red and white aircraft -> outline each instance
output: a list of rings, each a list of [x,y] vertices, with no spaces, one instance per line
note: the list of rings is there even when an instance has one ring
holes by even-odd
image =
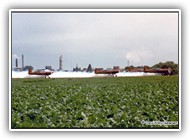
[[[44,78],[50,78],[49,75],[51,75],[53,72],[49,70],[39,70],[32,72],[32,69],[29,69],[28,72],[29,75],[41,75],[46,77]]]

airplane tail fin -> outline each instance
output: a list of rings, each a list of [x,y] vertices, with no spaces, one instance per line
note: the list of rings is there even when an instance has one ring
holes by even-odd
[[[98,70],[97,69],[96,67],[95,69],[95,74],[96,74]]]
[[[95,68],[95,74],[99,74],[99,73],[101,69],[99,68]]]
[[[32,69],[29,69],[28,72],[28,74],[31,74],[32,73]]]
[[[144,66],[144,72],[148,71],[148,70],[147,66]]]

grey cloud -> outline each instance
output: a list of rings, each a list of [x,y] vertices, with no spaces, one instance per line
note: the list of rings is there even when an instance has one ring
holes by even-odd
[[[76,63],[82,67],[86,67],[90,63],[95,66],[110,67],[114,65],[119,65],[123,67],[127,65],[127,59],[129,59],[133,65],[152,65],[161,61],[165,61],[169,60],[177,62],[178,58],[178,35],[177,14],[168,14],[164,13],[160,14],[156,13],[152,14],[140,14],[136,13],[130,14],[82,14],[76,13],[70,14],[49,14],[51,13],[41,14],[37,13],[35,14],[17,14],[13,15],[13,54],[19,55],[23,53],[26,57],[28,62],[32,65],[39,67],[43,67],[47,62],[55,68],[58,68],[58,59],[60,55],[63,55],[65,69],[69,69],[76,64]]]

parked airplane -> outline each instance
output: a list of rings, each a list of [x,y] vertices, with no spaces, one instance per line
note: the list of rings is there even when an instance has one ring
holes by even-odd
[[[112,76],[115,77],[113,76],[117,77],[118,76],[114,74],[119,73],[119,70],[118,69],[104,70],[100,68],[95,68],[95,74],[108,74],[108,76]]]
[[[41,75],[46,77],[44,78],[50,78],[49,75],[51,75],[53,72],[49,70],[39,70],[32,72],[32,69],[29,69],[28,72],[29,75]]]

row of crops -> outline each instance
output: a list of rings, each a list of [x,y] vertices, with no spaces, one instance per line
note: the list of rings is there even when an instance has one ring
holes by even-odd
[[[178,125],[148,125],[141,122],[143,121],[163,121],[161,122],[170,121],[178,121],[178,111],[179,107],[178,102],[179,101],[178,94],[178,76],[152,76],[150,77],[134,77],[112,78],[93,78],[59,79],[12,79],[11,108],[12,108],[11,121],[12,128],[178,128]]]

